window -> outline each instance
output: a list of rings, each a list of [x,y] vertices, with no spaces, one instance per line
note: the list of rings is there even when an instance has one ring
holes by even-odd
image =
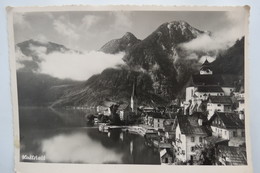
[[[235,131],[233,131],[233,137],[237,137],[237,132]]]
[[[203,143],[202,142],[202,137],[199,137],[199,142]]]
[[[191,138],[191,142],[195,142],[195,137],[192,136]]]
[[[158,118],[158,122],[159,124],[159,120]]]
[[[182,154],[185,155],[185,150],[182,150]]]
[[[220,104],[216,105],[220,107],[222,105]]]
[[[193,147],[195,146],[191,147],[191,151],[194,152],[195,151],[195,147]]]

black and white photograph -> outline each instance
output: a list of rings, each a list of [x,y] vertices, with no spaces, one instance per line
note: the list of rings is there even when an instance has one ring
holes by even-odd
[[[247,43],[248,11],[247,7],[219,8],[195,8],[165,10],[161,8],[154,10],[140,7],[126,10],[128,8],[89,10],[61,10],[20,10],[12,11],[11,24],[13,33],[11,46],[14,51],[10,59],[13,72],[12,90],[17,112],[14,111],[16,133],[18,144],[18,162],[34,164],[42,163],[123,165],[154,165],[171,167],[182,166],[188,167],[201,165],[214,166],[245,166],[249,164],[248,156],[249,140],[247,129],[249,115],[247,111],[247,55],[246,51]]]

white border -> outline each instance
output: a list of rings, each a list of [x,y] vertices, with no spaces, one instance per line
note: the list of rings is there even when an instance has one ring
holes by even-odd
[[[8,14],[9,48],[11,75],[12,103],[13,103],[14,135],[15,157],[16,171],[19,172],[33,173],[36,172],[40,173],[47,172],[75,172],[75,171],[79,173],[88,171],[109,172],[130,172],[149,171],[150,173],[162,171],[166,171],[205,172],[209,172],[216,173],[220,171],[226,172],[247,173],[251,173],[252,171],[251,148],[249,130],[249,123],[248,108],[246,111],[246,136],[248,165],[246,166],[185,166],[141,165],[116,165],[90,164],[59,164],[53,163],[49,164],[45,163],[28,163],[20,162],[19,151],[19,136],[18,109],[16,75],[14,46],[13,21],[13,16],[12,16],[14,12],[29,12],[52,11],[97,11],[110,10],[114,11],[118,10],[133,11],[131,10],[140,11],[212,11],[229,11],[240,10],[242,9],[247,11],[249,10],[248,6],[243,8],[239,7],[225,7],[185,6],[178,6],[180,7],[172,6],[70,6],[56,7],[33,7],[7,8]],[[245,21],[246,32],[247,30],[245,43],[246,45],[245,49],[246,59],[245,57],[246,85],[245,89],[246,91],[246,105],[249,109],[248,99],[249,84],[248,83],[248,46],[248,21]]]

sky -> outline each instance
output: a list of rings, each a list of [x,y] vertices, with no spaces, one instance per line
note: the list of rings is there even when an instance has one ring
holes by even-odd
[[[118,68],[118,65],[124,63],[122,59],[124,55],[123,52],[113,55],[109,55],[102,52],[98,51],[104,44],[113,39],[120,38],[127,32],[133,33],[137,38],[141,39],[145,38],[159,27],[162,23],[178,20],[186,21],[192,26],[203,31],[210,31],[212,35],[204,34],[188,42],[181,44],[182,48],[186,49],[188,53],[188,58],[197,59],[201,58],[195,52],[198,50],[208,52],[217,52],[220,50],[225,50],[244,35],[244,13],[238,12],[212,11],[119,11],[63,11],[59,12],[38,12],[14,13],[14,33],[15,43],[19,43],[31,39],[37,40],[43,43],[53,42],[61,44],[70,49],[82,51],[82,54],[74,52],[55,52],[48,55],[46,47],[42,47],[30,45],[30,49],[34,54],[39,56],[42,61],[38,62],[39,69],[34,72],[45,74],[62,79],[86,80],[93,75],[100,73],[107,68]],[[33,61],[32,57],[27,57],[18,50],[16,50],[16,55],[17,69],[24,68],[23,61],[28,60]],[[212,62],[216,56],[206,58]]]
[[[137,38],[142,39],[146,37],[162,24],[166,22],[170,22],[176,20],[183,20],[187,22],[192,26],[203,31],[210,31],[219,35],[226,39],[236,39],[244,35],[243,19],[243,14],[236,12],[212,11],[166,11],[97,11],[72,11],[68,12],[39,12],[17,13],[14,16],[14,27],[15,43],[23,42],[23,41],[31,39],[36,39],[50,41],[64,45],[69,48],[83,51],[98,50],[107,42],[113,39],[122,37],[127,32],[132,32]]]

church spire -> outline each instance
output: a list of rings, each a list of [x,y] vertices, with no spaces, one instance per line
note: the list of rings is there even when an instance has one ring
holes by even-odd
[[[132,91],[130,105],[132,112],[136,112],[136,87],[135,82],[134,80]]]

